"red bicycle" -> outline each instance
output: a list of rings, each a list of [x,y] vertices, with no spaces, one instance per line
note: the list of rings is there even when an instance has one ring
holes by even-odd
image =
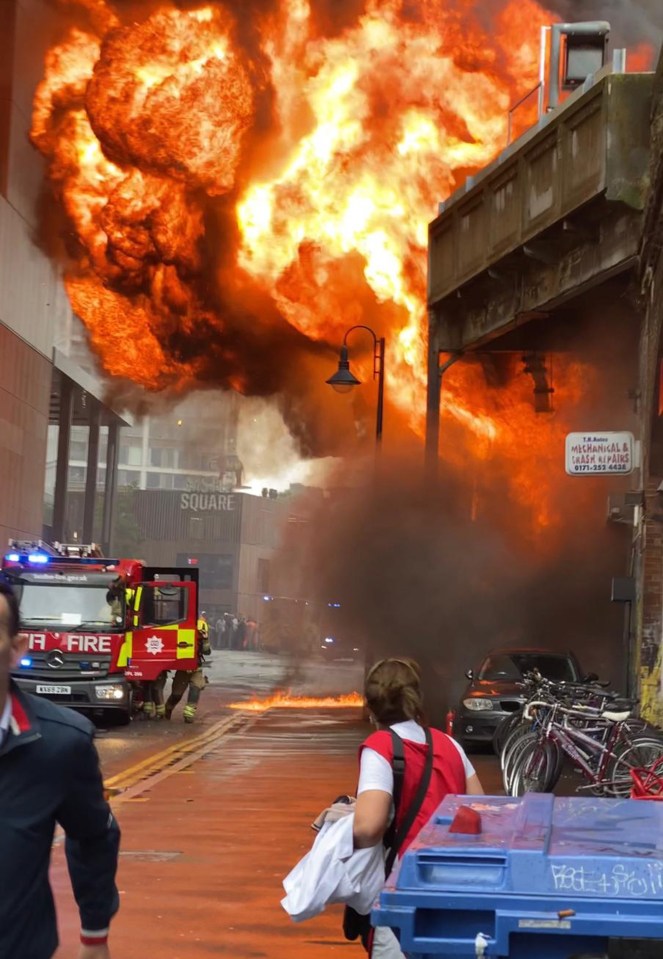
[[[663,801],[663,757],[660,757],[649,768],[638,767],[631,769],[632,786],[630,794],[631,799]]]

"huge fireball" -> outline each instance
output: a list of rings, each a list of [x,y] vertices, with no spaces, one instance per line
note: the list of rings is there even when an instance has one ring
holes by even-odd
[[[227,6],[217,2],[183,9],[164,3],[143,13],[101,0],[80,0],[81,20],[48,55],[44,79],[36,94],[32,140],[49,161],[50,179],[70,222],[67,288],[105,370],[154,390],[190,387],[204,381],[255,393],[282,388],[271,338],[261,330],[290,329],[299,344],[336,343],[351,322],[368,322],[388,338],[388,399],[417,430],[422,424],[425,365],[425,286],[427,225],[440,202],[471,172],[491,159],[505,144],[508,106],[535,82],[540,25],[549,18],[533,0],[509,0],[491,17],[467,0],[367,0],[361,11],[294,0]]]

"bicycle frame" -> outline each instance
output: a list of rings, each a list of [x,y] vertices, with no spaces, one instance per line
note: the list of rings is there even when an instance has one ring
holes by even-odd
[[[545,737],[558,745],[561,749],[583,774],[589,783],[581,788],[591,788],[603,784],[609,762],[617,758],[612,749],[620,736],[625,721],[613,722],[608,726],[602,742],[595,739],[581,730],[559,724],[555,716],[560,709],[566,716],[573,715],[586,720],[600,718],[600,716],[591,716],[571,710],[567,711],[555,704],[550,710],[550,714],[542,722],[542,731]],[[597,760],[595,769],[589,763],[589,757],[581,751],[580,746],[587,748]]]

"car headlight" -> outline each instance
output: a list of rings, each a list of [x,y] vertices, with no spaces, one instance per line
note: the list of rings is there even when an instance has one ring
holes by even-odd
[[[97,699],[104,700],[116,700],[116,701],[124,699],[126,694],[126,687],[121,684],[115,684],[95,687],[95,692]]]
[[[490,710],[495,708],[495,704],[492,700],[484,698],[470,698],[463,700],[463,705],[468,709],[473,711]]]

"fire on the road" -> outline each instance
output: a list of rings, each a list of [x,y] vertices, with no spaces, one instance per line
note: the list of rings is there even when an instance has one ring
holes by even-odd
[[[231,703],[229,708],[239,710],[257,712],[262,712],[274,708],[318,709],[350,707],[361,707],[364,701],[362,696],[357,692],[335,697],[317,697],[295,696],[289,691],[281,691],[263,699],[255,698],[251,700]]]

